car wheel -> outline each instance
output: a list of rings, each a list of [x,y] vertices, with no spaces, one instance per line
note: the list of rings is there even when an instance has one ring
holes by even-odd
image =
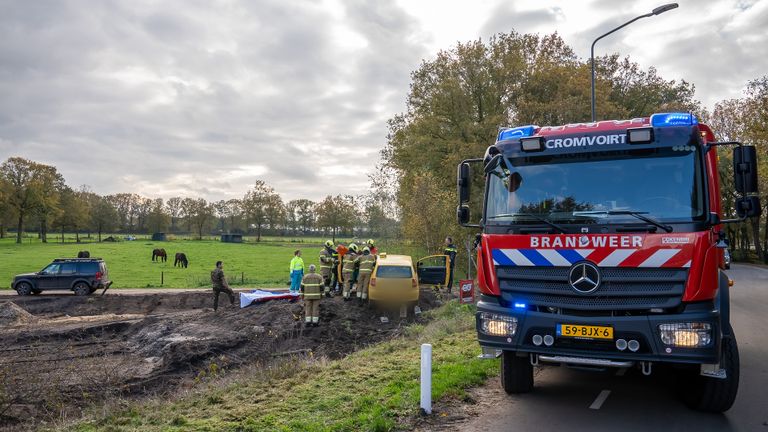
[[[79,282],[74,286],[73,290],[76,296],[86,296],[90,294],[91,290],[89,286],[83,282]]]
[[[16,286],[16,290],[19,296],[27,296],[32,295],[33,291],[32,286],[30,283],[26,282],[21,282]]]

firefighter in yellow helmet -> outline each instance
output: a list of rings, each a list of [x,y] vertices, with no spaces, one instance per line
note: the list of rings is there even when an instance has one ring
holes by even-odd
[[[356,265],[357,251],[357,244],[351,243],[347,252],[343,257],[342,262],[342,275],[344,284],[343,289],[343,293],[344,301],[348,301],[350,297],[350,293],[354,283],[354,274]]]
[[[366,244],[369,249],[371,254],[374,255],[378,255],[378,250],[375,245],[375,243],[373,239],[368,239],[366,242]]]
[[[376,261],[375,255],[371,254],[369,247],[363,247],[363,253],[356,260],[359,267],[359,271],[357,295],[359,303],[364,303],[368,298],[368,290],[372,272]]]
[[[335,278],[333,276],[333,270],[335,266],[334,262],[336,253],[334,246],[333,241],[329,240],[325,242],[324,246],[321,250],[319,256],[320,273],[324,281],[324,291],[326,297],[331,297],[330,293],[332,282]]]
[[[319,305],[322,297],[323,283],[323,277],[316,273],[316,266],[313,264],[309,266],[309,273],[302,278],[300,289],[301,297],[304,301],[305,311],[305,326],[312,326],[317,327],[319,322]]]

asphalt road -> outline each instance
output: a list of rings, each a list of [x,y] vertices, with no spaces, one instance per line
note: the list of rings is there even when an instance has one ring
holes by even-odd
[[[722,432],[731,431],[768,432],[768,269],[743,265],[734,265],[728,275],[736,282],[731,292],[732,306],[732,320],[739,347],[741,360],[741,376],[738,397],[733,407],[725,414],[705,414],[688,409],[676,396],[673,376],[669,373],[654,373],[650,378],[632,370],[622,374],[614,370],[603,373],[588,372],[559,367],[549,367],[538,369],[533,393],[508,397],[495,382],[483,394],[485,408],[480,413],[455,426],[460,431],[591,431],[675,431],[698,432],[713,431]]]

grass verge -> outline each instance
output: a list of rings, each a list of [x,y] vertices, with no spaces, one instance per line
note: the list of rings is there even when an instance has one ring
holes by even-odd
[[[314,359],[287,362],[223,386],[212,386],[175,401],[155,401],[128,406],[110,415],[93,419],[71,427],[75,431],[261,431],[266,430],[289,431],[385,431],[407,429],[418,413],[419,393],[419,359],[421,343],[431,343],[433,347],[433,400],[449,397],[463,397],[467,388],[481,384],[498,371],[498,360],[476,360],[479,351],[474,330],[474,307],[452,301],[438,309],[428,312],[432,316],[428,324],[409,326],[404,336],[357,352],[337,361]]]

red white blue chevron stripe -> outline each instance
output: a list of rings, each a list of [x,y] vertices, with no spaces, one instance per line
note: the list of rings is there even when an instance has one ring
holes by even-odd
[[[614,267],[685,268],[691,267],[695,237],[683,234],[675,236],[648,235],[636,236],[629,242],[619,236],[582,236],[576,239],[571,236],[542,236],[529,240],[517,236],[513,244],[495,244],[490,248],[494,266],[519,266],[568,267],[580,261],[590,261],[601,267]],[[530,247],[545,245],[571,245],[574,244],[588,246],[584,248],[550,247]],[[630,245],[638,247],[611,247],[607,245]]]

